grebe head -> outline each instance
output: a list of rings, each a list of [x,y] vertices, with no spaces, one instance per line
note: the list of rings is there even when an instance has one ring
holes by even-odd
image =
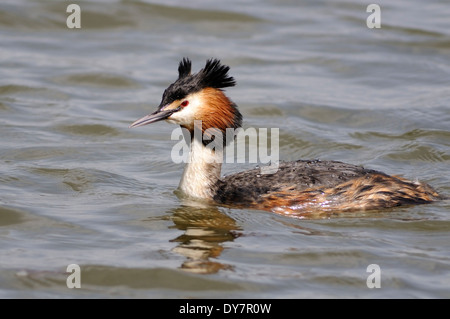
[[[178,70],[179,76],[177,80],[173,83],[164,91],[160,105],[156,111],[135,121],[130,127],[136,127],[145,125],[162,120],[179,125],[187,129],[192,133],[194,129],[194,124],[198,123],[202,123],[202,132],[210,128],[218,129],[225,134],[226,128],[236,128],[241,127],[242,117],[236,106],[223,92],[223,88],[235,86],[235,82],[234,78],[228,75],[229,67],[221,64],[219,60],[215,59],[211,59],[207,61],[205,67],[195,74],[191,74],[191,61],[187,58],[183,58],[179,64]]]

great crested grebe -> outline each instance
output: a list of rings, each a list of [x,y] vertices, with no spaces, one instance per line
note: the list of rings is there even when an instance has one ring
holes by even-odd
[[[222,151],[206,147],[209,141],[195,139],[194,132],[200,120],[202,133],[211,128],[225,134],[226,128],[240,128],[242,121],[242,116],[237,107],[224,93],[222,89],[236,85],[234,78],[228,75],[229,67],[221,64],[216,58],[207,61],[205,67],[195,74],[191,74],[191,61],[184,57],[178,67],[179,78],[164,91],[160,105],[156,111],[134,122],[130,127],[137,127],[163,120],[179,125],[189,131],[191,140],[189,160],[185,167],[179,186],[179,190],[190,197],[211,201],[222,205],[266,210],[284,214],[302,214],[302,212],[329,212],[378,209],[404,205],[429,203],[441,197],[432,187],[424,183],[414,182],[395,176],[390,176],[378,171],[336,161],[302,160],[280,163],[277,172],[270,174],[261,174],[260,168],[241,172],[221,178],[221,161],[216,160],[223,157]],[[224,146],[230,142],[223,139]]]

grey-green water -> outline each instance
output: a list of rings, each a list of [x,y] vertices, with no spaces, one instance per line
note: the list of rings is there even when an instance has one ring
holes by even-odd
[[[130,131],[128,124],[155,109],[166,86],[177,77],[177,62],[184,56],[191,57],[195,71],[202,67],[207,58],[216,57],[228,64],[239,85],[226,91],[243,113],[246,127],[280,127],[280,158],[286,160],[319,158],[344,161],[430,183],[443,194],[450,195],[450,7],[447,1],[377,1],[381,8],[381,29],[369,29],[366,25],[366,1],[230,1],[226,2],[178,1],[1,1],[0,10],[0,298],[114,297],[279,298],[391,298],[450,298],[450,202],[442,201],[428,205],[393,209],[377,213],[348,214],[325,219],[301,220],[259,211],[185,205],[174,193],[183,167],[171,161],[170,152],[176,142],[169,139],[174,127],[163,122]],[[66,6],[74,2],[81,6],[81,29],[66,28]],[[81,289],[66,288],[67,265],[78,264],[81,268]],[[379,264],[381,271],[381,288],[369,289],[366,284],[369,264]],[[226,164],[225,174],[255,165]]]

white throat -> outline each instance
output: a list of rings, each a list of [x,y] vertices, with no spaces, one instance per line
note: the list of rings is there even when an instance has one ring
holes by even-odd
[[[195,138],[193,138],[191,144],[188,162],[186,165],[179,185],[179,189],[189,196],[197,198],[208,199],[212,199],[216,190],[216,184],[220,177],[223,158],[223,150],[218,150],[214,151],[209,148],[204,146],[202,142]]]

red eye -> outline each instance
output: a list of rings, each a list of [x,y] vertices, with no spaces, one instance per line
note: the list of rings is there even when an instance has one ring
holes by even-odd
[[[182,102],[181,105],[182,107],[186,107],[189,103],[189,102],[190,101],[186,100]]]

